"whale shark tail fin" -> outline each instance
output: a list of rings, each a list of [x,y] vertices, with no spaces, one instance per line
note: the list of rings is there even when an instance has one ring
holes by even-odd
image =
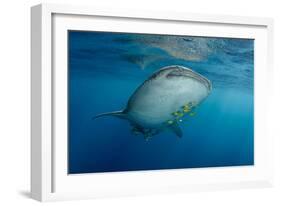
[[[101,117],[108,116],[113,116],[124,119],[126,118],[126,114],[122,111],[113,111],[115,112],[111,112],[103,113],[99,114],[93,117],[92,120],[94,120]]]

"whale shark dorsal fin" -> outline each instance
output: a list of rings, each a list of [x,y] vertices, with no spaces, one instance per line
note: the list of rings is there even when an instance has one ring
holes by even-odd
[[[182,131],[177,122],[176,122],[171,125],[170,126],[171,131],[173,131],[178,137],[182,137],[183,135]]]
[[[92,118],[93,120],[101,117],[108,116],[114,116],[119,118],[126,119],[127,117],[127,115],[122,111],[116,111],[112,112],[102,113],[97,115]]]

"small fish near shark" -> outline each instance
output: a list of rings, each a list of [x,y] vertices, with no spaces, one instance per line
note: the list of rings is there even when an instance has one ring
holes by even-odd
[[[186,67],[176,65],[172,65],[160,69],[154,73],[138,87],[128,101],[126,108],[120,111],[109,112],[100,114],[92,118],[95,119],[106,116],[114,116],[129,121],[132,126],[132,132],[135,134],[143,134],[144,138],[147,140],[153,136],[165,130],[171,130],[179,137],[184,136],[178,123],[182,121],[182,117],[188,114],[188,115],[193,116],[194,114],[193,109],[199,105],[210,93],[212,89],[212,84],[207,78]]]

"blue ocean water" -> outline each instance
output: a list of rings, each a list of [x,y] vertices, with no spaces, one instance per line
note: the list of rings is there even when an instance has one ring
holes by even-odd
[[[69,174],[82,173],[166,169],[254,165],[254,98],[253,94],[254,58],[254,40],[248,39],[216,38],[138,34],[99,32],[69,31],[68,36],[69,47],[68,90],[68,133],[69,137],[68,154]],[[176,137],[173,133],[166,131],[155,136],[147,141],[140,135],[136,136],[131,131],[131,126],[127,121],[113,117],[108,117],[92,120],[95,115],[105,112],[115,111],[125,108],[128,100],[138,86],[154,72],[167,65],[181,65],[190,68],[206,77],[212,82],[213,90],[207,99],[197,108],[194,116],[184,119],[180,126],[184,134],[182,138]]]

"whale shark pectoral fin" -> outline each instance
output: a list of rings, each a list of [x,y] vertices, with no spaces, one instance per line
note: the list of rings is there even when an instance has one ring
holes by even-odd
[[[99,114],[92,118],[93,120],[101,117],[108,116],[114,116],[122,119],[126,119],[127,117],[127,115],[122,111],[115,111],[113,112],[103,113]]]
[[[172,130],[177,136],[181,138],[183,135],[182,131],[178,124],[178,123],[175,122],[174,124],[170,125],[171,132]]]

